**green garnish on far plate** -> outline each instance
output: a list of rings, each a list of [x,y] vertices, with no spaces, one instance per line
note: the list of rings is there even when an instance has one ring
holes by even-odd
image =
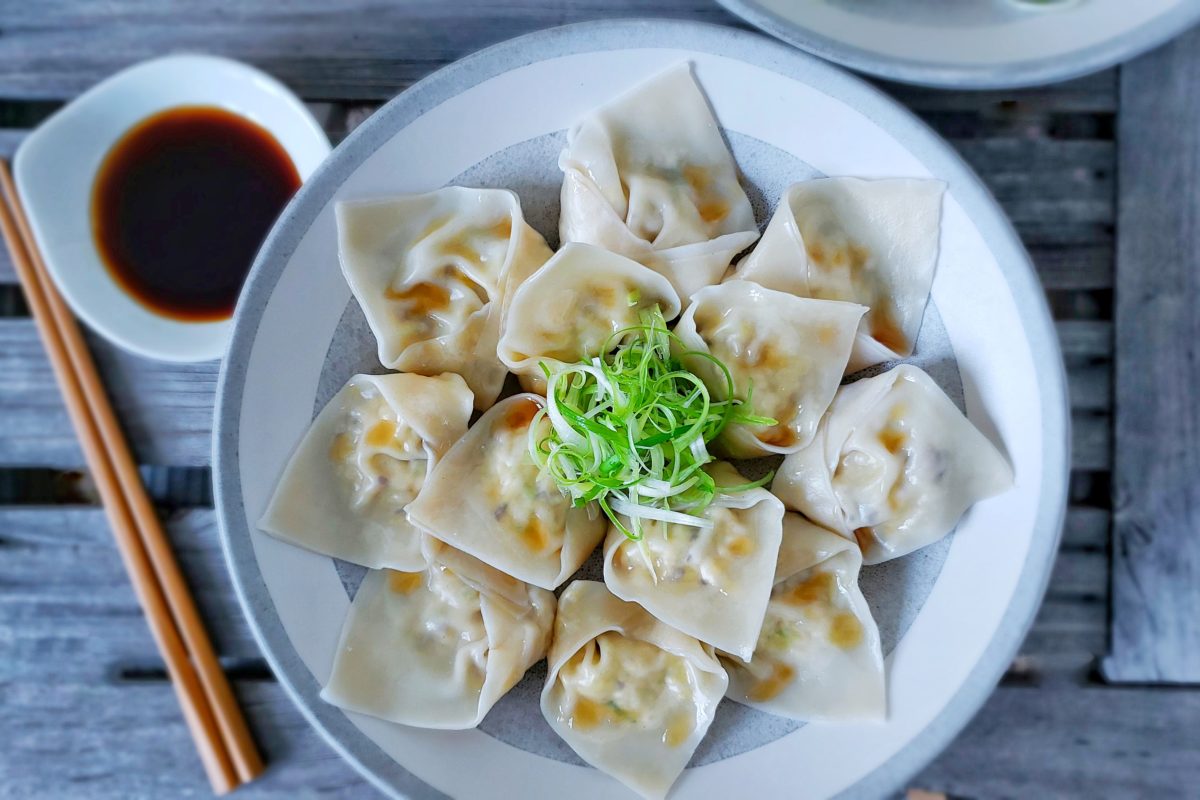
[[[625,537],[640,540],[642,519],[651,519],[703,528],[713,524],[699,514],[718,498],[767,484],[772,475],[742,485],[717,487],[703,467],[715,460],[706,447],[732,422],[757,425],[774,425],[777,421],[751,413],[749,390],[745,399],[714,400],[701,378],[685,368],[677,355],[706,359],[716,365],[727,381],[724,397],[737,398],[732,374],[722,362],[708,354],[690,350],[673,356],[671,344],[680,342],[668,328],[657,307],[638,325],[615,332],[602,348],[606,355],[551,371],[542,363],[548,381],[547,402],[530,427],[529,450],[534,460],[579,506],[593,500]],[[550,417],[550,434],[538,436],[540,418]]]

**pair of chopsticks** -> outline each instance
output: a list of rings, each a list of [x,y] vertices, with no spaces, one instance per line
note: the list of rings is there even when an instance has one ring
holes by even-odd
[[[224,794],[258,776],[264,767],[229,684],[216,657],[159,520],[148,497],[79,327],[49,278],[6,162],[0,159],[0,227],[40,333],[124,563],[172,681],[185,718],[215,794]]]

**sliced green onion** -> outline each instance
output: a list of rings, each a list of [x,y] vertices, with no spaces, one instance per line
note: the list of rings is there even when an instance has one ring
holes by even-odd
[[[712,523],[700,514],[713,503],[731,504],[733,495],[764,485],[771,477],[733,487],[718,487],[703,467],[715,460],[706,446],[730,424],[775,425],[776,420],[753,414],[748,401],[738,400],[731,371],[719,360],[707,353],[688,351],[672,355],[672,341],[682,350],[681,342],[669,331],[659,308],[644,313],[641,324],[615,331],[604,344],[602,356],[553,370],[544,362],[539,364],[547,380],[547,403],[530,426],[529,455],[578,506],[593,502],[627,538],[640,540],[643,519],[710,529]],[[715,400],[701,378],[686,368],[681,359],[706,358],[724,379],[726,400]],[[548,434],[540,423],[543,418],[551,422]]]

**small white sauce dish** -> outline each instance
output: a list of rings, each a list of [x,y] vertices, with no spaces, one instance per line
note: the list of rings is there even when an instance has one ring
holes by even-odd
[[[24,140],[14,158],[15,179],[39,247],[55,283],[72,310],[95,331],[122,348],[151,359],[178,362],[198,362],[222,357],[233,321],[191,322],[156,314],[120,287],[101,259],[93,237],[90,210],[93,182],[108,152],[126,132],[146,117],[177,106],[214,106],[245,117],[270,133],[291,159],[302,181],[306,180],[331,151],[327,136],[301,101],[281,83],[257,69],[232,60],[204,55],[174,55],[141,63],[102,81],[56,113]]]

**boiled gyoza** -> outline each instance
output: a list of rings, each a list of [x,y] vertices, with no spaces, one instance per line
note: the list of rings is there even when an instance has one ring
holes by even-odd
[[[882,720],[886,714],[884,667],[878,630],[857,582],[863,557],[854,542],[815,525],[796,514],[788,513],[784,520],[784,532],[771,597],[753,658],[748,661],[721,653],[721,659],[730,677],[728,697],[764,711],[801,720]]]
[[[419,533],[408,521],[402,509],[416,496],[439,457],[467,431],[473,396],[461,376],[450,374],[433,377],[403,374],[377,376],[355,375],[320,412],[288,463],[259,526],[263,531],[317,552],[373,568],[419,569],[422,564]]]
[[[644,312],[657,306],[668,320],[679,314],[680,301],[669,282],[657,273],[632,260],[589,245],[567,244],[535,274],[516,290],[506,312],[498,350],[499,358],[525,381],[529,388],[544,388],[544,374],[537,364],[544,361],[551,369],[599,355],[614,332],[641,323]]]
[[[475,727],[490,709],[547,650],[557,604],[552,593],[527,585],[435,540],[425,539],[424,549],[429,565],[419,572],[369,571],[359,587],[344,625],[330,678],[322,693],[323,699],[342,708],[407,725],[430,728],[459,729]]]
[[[487,409],[498,397],[506,371],[495,355],[502,309],[508,293],[552,255],[541,236],[524,221],[517,195],[505,190],[448,187],[430,193],[375,200],[338,203],[339,251],[343,273],[377,340],[380,363],[393,369],[430,375],[449,371],[463,376],[474,393],[476,408]]]
[[[796,183],[786,191],[757,248],[738,265],[735,277],[804,297],[855,302],[868,307],[849,365],[850,372],[881,362],[912,354],[932,285],[939,245],[941,205],[945,184],[937,180],[827,178]]]
[[[722,496],[700,514],[712,524],[705,528],[644,518],[641,523],[642,538],[635,542],[611,525],[605,543],[604,578],[614,595],[640,604],[664,622],[715,647],[748,658],[753,651],[768,600],[781,538],[782,503],[764,489],[752,489]],[[738,486],[748,482],[729,463],[717,462],[707,468],[718,486]]]
[[[811,445],[785,458],[771,488],[786,504],[825,526],[859,542],[867,564],[875,564],[910,553],[947,535],[968,507],[1009,487],[1013,479],[1011,468],[994,446],[962,413],[926,373],[912,365],[902,365],[879,375],[840,388]]]
[[[542,473],[529,454],[528,431],[545,400],[533,394],[520,394],[502,401],[489,410],[439,462],[415,500],[407,508],[410,521],[429,534],[513,576],[546,589],[554,589],[574,573],[595,548],[604,532],[603,517],[588,507],[573,507],[551,475]],[[543,417],[538,424],[548,430],[550,422]]]
[[[753,283],[734,280],[698,291],[674,330],[682,348],[710,354],[726,365],[742,400],[751,389],[753,413],[777,420],[776,426],[729,424],[718,442],[732,457],[743,458],[795,451],[809,442],[841,381],[865,307],[856,304],[804,298],[764,288]],[[727,375],[706,358],[684,356],[684,365],[701,376],[716,399],[728,399]]]
[[[559,159],[564,176],[561,197],[560,237],[563,242],[586,242],[632,258],[666,275],[685,302],[696,289],[718,282],[733,258],[759,237],[751,205],[738,180],[736,167],[706,100],[685,62],[640,84],[593,112],[570,131],[568,145]]]
[[[612,776],[646,798],[663,798],[684,768],[711,724],[718,703],[727,688],[727,676],[710,647],[656,620],[638,605],[621,601],[598,582],[575,581],[561,594],[553,642],[548,656],[549,672],[541,697],[542,713],[552,728],[582,759]]]

